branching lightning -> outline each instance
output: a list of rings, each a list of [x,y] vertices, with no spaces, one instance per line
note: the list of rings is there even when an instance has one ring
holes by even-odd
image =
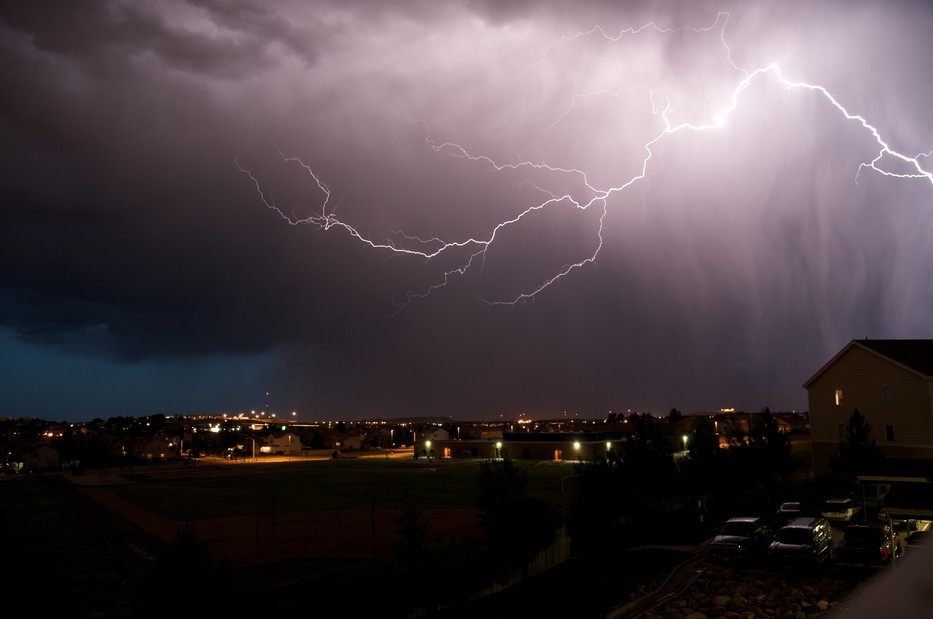
[[[397,231],[379,241],[363,235],[352,225],[338,218],[330,202],[331,190],[312,167],[299,158],[277,150],[284,164],[301,166],[324,196],[313,215],[301,216],[280,207],[253,172],[235,160],[237,168],[252,181],[261,201],[267,208],[276,212],[290,225],[308,224],[327,230],[338,227],[360,243],[373,249],[428,260],[456,252],[462,256],[455,267],[443,271],[435,282],[420,291],[406,293],[403,299],[395,303],[395,311],[401,311],[416,299],[424,298],[475,268],[481,268],[488,250],[500,240],[503,230],[520,224],[535,213],[552,208],[568,208],[596,212],[591,252],[577,260],[563,265],[537,284],[506,299],[484,300],[489,305],[515,305],[530,301],[561,279],[597,260],[603,247],[606,217],[610,210],[610,199],[648,178],[651,163],[658,145],[680,133],[713,131],[723,126],[742,103],[743,95],[756,80],[772,79],[787,91],[806,90],[815,93],[846,120],[854,123],[873,138],[878,150],[874,157],[860,164],[855,172],[855,183],[863,173],[872,172],[888,177],[925,181],[933,185],[933,171],[926,167],[933,152],[908,155],[898,151],[887,142],[879,129],[862,116],[851,112],[828,90],[822,86],[788,78],[775,62],[749,71],[736,64],[726,39],[729,14],[721,12],[709,27],[681,29],[696,33],[718,32],[725,61],[735,71],[737,80],[725,106],[703,123],[675,122],[675,114],[670,103],[659,104],[655,90],[643,85],[633,85],[631,89],[643,89],[647,92],[652,114],[661,119],[659,132],[637,147],[643,154],[637,172],[606,188],[593,185],[585,170],[552,166],[545,163],[528,161],[502,165],[487,155],[469,153],[465,147],[453,142],[436,142],[426,129],[425,146],[436,153],[486,166],[493,172],[524,171],[574,177],[582,183],[586,190],[584,198],[556,194],[532,184],[543,196],[542,200],[493,225],[485,235],[454,240],[415,237]],[[650,23],[611,35],[598,26],[586,31],[563,37],[548,48],[531,69],[545,63],[557,47],[569,42],[590,37],[600,37],[612,43],[648,30],[663,34],[675,32]],[[606,92],[589,92],[573,95],[569,108],[556,117],[548,128],[553,128],[574,112],[578,101],[597,94],[615,94]],[[901,171],[893,171],[889,163],[896,163]]]

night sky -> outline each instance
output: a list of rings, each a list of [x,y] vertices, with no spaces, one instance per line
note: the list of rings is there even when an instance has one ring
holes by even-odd
[[[81,420],[108,416],[271,410],[309,420],[434,415],[466,419],[573,414],[600,419],[609,411],[805,410],[804,382],[852,338],[933,338],[933,122],[930,115],[933,8],[926,2],[594,2],[181,0],[173,2],[0,0],[0,417]]]

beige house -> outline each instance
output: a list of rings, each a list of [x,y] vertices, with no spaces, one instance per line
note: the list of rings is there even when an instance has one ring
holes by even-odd
[[[149,438],[132,438],[120,439],[111,445],[110,452],[113,456],[124,457],[130,457],[142,460],[160,460],[172,458],[176,455],[177,448],[173,439],[162,437],[151,437]]]
[[[291,432],[275,432],[269,436],[265,445],[261,447],[261,452],[265,453],[280,454],[288,456],[300,455],[302,447],[299,436]]]
[[[815,475],[830,474],[829,458],[838,448],[853,410],[858,409],[871,426],[871,434],[877,445],[888,458],[933,460],[933,340],[871,340],[852,340],[802,386],[808,391],[811,436]]]
[[[335,438],[334,443],[334,447],[340,450],[352,451],[353,450],[361,450],[363,442],[363,437],[358,434],[343,434]]]
[[[59,464],[59,451],[49,445],[40,445],[25,454],[25,464],[28,469],[35,470],[45,470],[58,468]]]

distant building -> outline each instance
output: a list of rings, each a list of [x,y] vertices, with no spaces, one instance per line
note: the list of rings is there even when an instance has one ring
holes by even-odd
[[[448,440],[450,437],[449,432],[445,429],[441,427],[436,427],[424,430],[423,430],[420,437],[425,440],[440,441]]]
[[[359,434],[343,434],[337,436],[334,441],[334,447],[337,449],[346,451],[361,450],[363,443],[363,437]]]
[[[933,340],[852,340],[802,386],[808,390],[810,425],[815,475],[830,474],[829,457],[838,451],[840,442],[846,435],[846,427],[853,412],[856,408],[871,426],[871,434],[884,456],[901,459],[933,460]]]
[[[25,454],[25,468],[33,470],[42,470],[57,469],[59,465],[59,451],[49,445],[40,445]]]
[[[177,449],[175,443],[172,439],[161,437],[153,437],[149,438],[125,438],[115,441],[110,448],[111,455],[120,458],[130,458],[140,460],[161,460],[175,457]]]
[[[276,432],[270,435],[267,440],[265,445],[261,447],[261,452],[266,453],[279,454],[288,456],[295,455],[300,455],[302,447],[300,438],[296,433],[287,432]]]
[[[506,452],[514,460],[540,460],[563,461],[593,460],[605,457],[611,450],[620,453],[625,443],[621,432],[521,432],[502,434],[501,439],[493,438],[482,440],[460,440],[454,439],[431,441],[419,441],[415,451],[423,456],[449,458],[463,457],[490,458],[502,457]]]

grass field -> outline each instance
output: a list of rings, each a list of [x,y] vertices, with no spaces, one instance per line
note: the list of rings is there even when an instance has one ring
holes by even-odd
[[[248,516],[268,507],[273,499],[278,512],[297,512],[336,509],[401,509],[410,504],[420,509],[443,508],[473,508],[478,466],[476,461],[430,461],[366,459],[336,459],[330,460],[273,464],[216,464],[213,471],[204,468],[188,475],[166,479],[139,466],[133,476],[135,483],[114,487],[121,496],[149,510],[171,519],[180,521],[233,516]],[[521,464],[528,473],[528,492],[561,511],[570,504],[571,481],[566,478],[575,474],[571,463],[530,462]]]
[[[104,486],[132,503],[177,522],[255,515],[273,505],[277,513],[345,509],[401,509],[409,505],[422,509],[474,509],[478,461],[337,460],[267,464],[202,462],[197,470],[184,470],[177,464],[137,466],[132,472],[101,474],[88,470],[80,481]],[[88,497],[72,474],[19,475],[0,481],[0,525],[9,554],[3,563],[3,576],[10,589],[35,602],[31,616],[119,618],[139,615],[139,602],[154,603],[147,582],[156,557],[165,551],[167,543],[143,532],[139,527]],[[301,613],[308,599],[335,594],[352,595],[354,580],[373,582],[396,568],[386,560],[362,560],[311,557],[237,569],[230,582],[240,608],[251,606],[241,596],[263,601],[256,610],[274,607]],[[569,506],[574,468],[571,463],[520,463],[528,473],[528,491],[560,511]],[[464,560],[474,549],[462,545],[456,553]],[[218,600],[210,608],[227,607]]]
[[[0,481],[0,529],[3,541],[2,581],[7,600],[19,600],[16,606],[29,608],[28,615],[42,617],[82,616],[87,617],[122,617],[131,615],[131,605],[151,558],[161,547],[161,543],[82,494],[73,484],[59,476],[17,476]]]
[[[196,469],[171,463],[137,466],[133,470],[102,475],[88,470],[82,478],[59,474],[14,476],[0,480],[0,526],[7,555],[2,565],[5,589],[34,602],[32,616],[117,618],[139,616],[139,605],[161,602],[151,589],[151,569],[167,544],[89,497],[75,481],[103,486],[130,502],[177,523],[229,518],[244,518],[252,532],[271,510],[278,514],[343,510],[400,510],[409,505],[421,509],[473,509],[479,463],[471,460],[430,461],[406,459],[336,459],[274,463],[202,461]],[[350,600],[359,608],[396,609],[403,614],[425,589],[442,592],[453,582],[482,578],[480,544],[460,542],[435,558],[440,562],[421,574],[422,582],[410,590],[390,557],[370,558],[308,556],[238,567],[228,578],[225,596],[204,600],[209,610],[235,609],[243,613],[277,611],[303,616],[334,601]],[[656,523],[666,543],[695,543],[714,532],[724,518],[744,510],[763,509],[782,500],[819,498],[832,490],[811,482],[776,489],[767,496],[748,496],[747,500],[711,501],[709,517],[702,527],[684,527],[674,521]],[[565,515],[572,499],[574,463],[517,461],[527,473],[528,492]],[[512,598],[526,591],[543,600],[556,587],[585,588],[608,574],[580,571],[579,562],[570,561],[552,573],[506,595],[499,595],[479,605],[485,615],[496,616],[496,604],[513,605]],[[646,573],[647,559],[631,562],[628,557],[614,566],[605,599],[592,599],[597,606],[627,592]],[[353,599],[362,582],[374,599]],[[366,614],[356,615],[345,609],[344,616],[391,616]],[[174,584],[179,590],[188,588],[187,580]],[[671,559],[660,557],[662,569]],[[248,543],[258,544],[258,533]],[[556,609],[545,605],[538,612]],[[460,617],[452,612],[439,617]]]

